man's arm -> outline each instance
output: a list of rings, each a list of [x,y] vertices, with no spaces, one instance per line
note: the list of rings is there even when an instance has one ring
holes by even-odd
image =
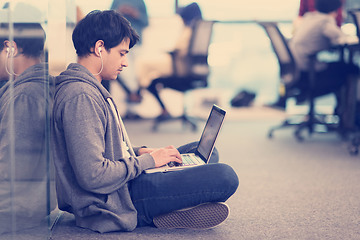
[[[68,157],[77,180],[81,187],[89,191],[100,193],[110,193],[118,189],[132,179],[140,175],[143,170],[154,165],[154,161],[149,154],[138,157],[134,157],[117,159],[108,159],[105,155],[105,137],[106,117],[104,111],[106,106],[96,101],[86,94],[82,94],[73,98],[65,103],[61,111],[62,119],[62,123],[66,144]],[[121,148],[120,142],[114,142],[113,147]]]
[[[330,41],[332,45],[346,44],[348,36],[335,24],[335,19],[333,23],[329,22],[326,23],[323,28],[323,35],[327,37]]]

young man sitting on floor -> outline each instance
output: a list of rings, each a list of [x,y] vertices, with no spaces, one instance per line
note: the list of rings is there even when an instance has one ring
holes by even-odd
[[[93,11],[78,23],[73,32],[73,41],[78,57],[78,63],[73,63],[56,78],[56,91],[53,111],[54,117],[53,135],[54,157],[57,179],[57,192],[59,208],[74,214],[78,226],[100,232],[121,231],[131,231],[138,227],[151,225],[167,228],[194,228],[199,229],[213,227],[221,223],[227,218],[229,211],[228,206],[224,203],[238,188],[238,177],[232,168],[227,165],[219,163],[216,153],[209,162],[214,163],[175,172],[145,174],[143,170],[162,166],[170,162],[182,162],[180,153],[193,151],[197,143],[187,144],[177,149],[172,146],[161,148],[132,147],[124,126],[110,94],[101,84],[101,80],[115,80],[118,74],[128,65],[127,54],[137,41],[138,36],[127,20],[118,13],[111,11]]]

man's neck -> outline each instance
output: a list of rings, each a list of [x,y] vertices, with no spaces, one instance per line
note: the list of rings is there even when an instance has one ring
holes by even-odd
[[[334,11],[327,14],[334,18],[338,17],[337,16],[337,11]]]
[[[18,75],[22,74],[25,70],[34,65],[41,63],[41,62],[40,58],[35,58],[24,56],[23,55],[15,58],[14,59],[14,71],[16,75]]]
[[[78,60],[77,62],[89,70],[100,83],[101,83],[102,80],[100,75],[98,75],[98,74],[100,70],[98,70],[102,67],[98,65],[100,64],[96,64],[98,63],[96,62],[100,60],[97,57],[96,59],[90,56],[91,57],[86,57],[78,58]]]

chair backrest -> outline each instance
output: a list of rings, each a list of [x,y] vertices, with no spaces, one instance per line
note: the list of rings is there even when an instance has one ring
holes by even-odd
[[[196,21],[192,27],[192,35],[190,41],[188,52],[189,68],[190,72],[188,73],[196,78],[205,78],[209,75],[208,54],[209,48],[211,41],[212,34],[214,22],[215,21],[201,20]]]
[[[348,11],[349,15],[351,16],[356,27],[356,33],[359,38],[360,38],[360,9],[352,9]]]
[[[284,36],[280,30],[276,22],[258,22],[259,25],[263,27],[269,38],[273,49],[277,57],[279,63],[281,80],[285,87],[290,87],[295,84],[298,79],[298,73],[295,61],[293,56],[288,45],[288,40]]]

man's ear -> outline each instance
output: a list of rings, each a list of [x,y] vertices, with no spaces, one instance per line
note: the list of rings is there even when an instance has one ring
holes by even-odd
[[[4,47],[9,57],[10,56],[16,56],[18,53],[18,48],[16,42],[13,41],[11,42],[7,40],[5,40],[4,43]]]
[[[94,53],[95,55],[100,57],[102,52],[105,48],[104,45],[104,41],[102,40],[98,40],[95,44]]]

